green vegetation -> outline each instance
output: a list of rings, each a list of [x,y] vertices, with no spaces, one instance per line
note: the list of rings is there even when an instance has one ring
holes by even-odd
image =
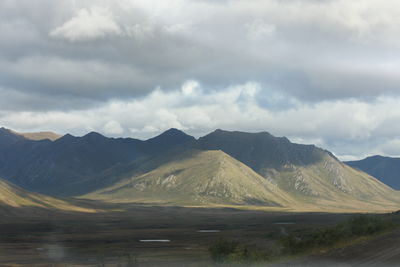
[[[253,262],[277,260],[280,258],[287,257],[304,253],[310,253],[316,250],[335,248],[335,246],[348,244],[349,242],[358,238],[371,236],[393,229],[399,225],[393,221],[393,216],[383,218],[372,215],[360,215],[349,220],[327,228],[301,232],[296,234],[292,233],[276,242],[275,247],[264,250],[254,249],[244,246],[237,242],[223,239],[221,239],[209,248],[212,260],[218,263],[228,262],[237,263]]]
[[[238,247],[239,243],[236,242],[223,239],[220,239],[220,240],[210,247],[209,250],[211,254],[211,258],[216,262],[221,262],[226,261],[229,257],[231,255],[235,252]]]
[[[392,221],[387,219],[385,220],[377,216],[369,215],[361,215],[329,228],[316,230],[309,233],[299,234],[291,234],[282,240],[282,243],[286,253],[295,254],[308,251],[317,248],[327,248],[332,247],[341,242],[352,240],[358,238],[358,237],[369,236],[394,228],[397,224]]]
[[[272,259],[272,253],[267,251],[255,250],[251,250],[245,246],[242,245],[237,242],[224,239],[220,239],[213,245],[209,249],[210,255],[211,253],[211,258],[214,262],[219,263],[229,262],[238,263],[257,262],[266,261]]]

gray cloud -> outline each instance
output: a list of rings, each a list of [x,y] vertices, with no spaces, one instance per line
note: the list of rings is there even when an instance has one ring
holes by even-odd
[[[71,131],[77,133],[90,129],[116,134],[132,135],[142,132],[144,137],[171,126],[185,128],[195,134],[201,134],[215,127],[248,130],[267,130],[299,140],[316,142],[333,150],[338,154],[351,156],[368,154],[370,150],[394,155],[398,131],[389,125],[398,124],[400,118],[394,109],[373,121],[350,117],[365,111],[373,118],[376,112],[385,112],[384,106],[400,96],[399,64],[400,32],[400,4],[394,0],[382,1],[374,0],[358,1],[336,0],[251,1],[239,0],[222,1],[142,0],[28,1],[7,0],[0,2],[0,122],[16,128],[31,130],[48,125],[61,132]],[[181,92],[181,86],[191,80],[197,81],[197,97]],[[130,109],[136,103],[128,117],[114,105]],[[233,90],[247,84],[250,91],[243,90],[236,96]],[[235,97],[228,103],[234,107],[227,109],[224,103],[225,97]],[[342,124],[332,123],[330,117],[338,119],[343,118]],[[153,100],[158,93],[163,99]],[[81,117],[91,117],[90,123]]]

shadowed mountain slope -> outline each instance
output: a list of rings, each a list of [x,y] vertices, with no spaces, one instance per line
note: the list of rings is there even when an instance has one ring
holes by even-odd
[[[221,150],[249,166],[255,171],[301,202],[324,207],[360,208],[365,209],[396,208],[400,207],[400,196],[397,192],[365,173],[349,167],[341,162],[329,152],[311,145],[303,145],[291,143],[287,138],[277,138],[265,132],[261,133],[254,133],[232,132],[218,130],[198,140],[197,147],[202,149],[213,150]]]
[[[304,166],[312,164],[319,161],[328,152],[312,145],[304,145],[291,143],[286,137],[276,137],[266,132],[256,133],[245,133],[245,132],[217,130],[199,139],[195,147],[206,150],[221,150],[244,163],[262,175],[264,175],[271,168],[279,170],[288,165],[299,165]]]
[[[400,194],[367,174],[342,163],[329,152],[311,145],[292,144],[286,137],[278,138],[266,132],[258,133],[233,132],[218,130],[197,140],[179,130],[171,129],[156,137],[145,141],[128,138],[109,138],[93,132],[81,137],[66,135],[54,141],[46,140],[34,141],[15,135],[6,130],[0,131],[0,175],[22,187],[36,192],[59,196],[84,196],[111,201],[131,201],[202,205],[261,205],[314,210],[318,209],[333,210],[344,209],[369,211],[396,210],[400,208]]]
[[[179,153],[169,154],[162,158],[156,158],[147,162],[127,177],[114,185],[100,190],[85,196],[94,199],[117,201],[132,201],[157,202],[187,205],[202,205],[225,204],[277,206],[285,207],[293,202],[290,196],[266,179],[257,174],[253,170],[221,151],[200,151],[190,150]]]
[[[90,212],[95,212],[95,210],[80,207],[63,200],[58,199],[34,193],[29,192],[18,187],[0,178],[0,208],[2,211],[6,210],[7,214],[2,213],[2,217],[8,214],[16,214],[23,210],[23,214],[27,216],[38,212],[48,210],[46,211]]]
[[[20,142],[26,140],[26,138],[22,136],[16,134],[10,130],[5,128],[0,128],[0,149],[4,149],[4,148],[12,145],[18,142]]]
[[[177,130],[170,130],[152,139],[145,141],[129,138],[108,138],[98,133],[92,132],[82,137],[75,137],[68,134],[54,141],[47,140],[37,141],[29,140],[4,129],[0,134],[0,139],[5,144],[0,151],[0,175],[12,182],[31,191],[53,195],[62,196],[81,194],[96,187],[96,180],[103,172],[110,168],[154,155],[178,146],[193,139],[193,138]],[[82,188],[83,183],[91,188]]]
[[[400,190],[400,158],[395,158],[380,156],[375,156],[369,157],[362,160],[344,162],[352,167],[356,168],[365,172],[375,177],[387,185],[397,190]]]
[[[147,140],[143,142],[142,146],[146,151],[147,153],[156,155],[163,152],[175,147],[177,145],[190,143],[195,141],[195,138],[181,131],[174,128],[172,128],[153,138]]]

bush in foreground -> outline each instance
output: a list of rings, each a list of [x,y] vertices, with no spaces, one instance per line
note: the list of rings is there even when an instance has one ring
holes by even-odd
[[[368,215],[361,215],[329,228],[317,230],[307,234],[294,235],[292,234],[282,240],[282,243],[287,253],[294,254],[306,251],[311,249],[323,247],[331,247],[340,242],[350,240],[359,237],[373,235],[392,228],[396,225],[391,220],[384,220],[376,216]]]
[[[372,215],[360,215],[349,220],[328,228],[319,229],[306,233],[292,234],[280,240],[282,247],[278,253],[271,253],[266,250],[252,250],[234,241],[221,239],[209,248],[212,260],[219,263],[226,262],[240,263],[266,261],[276,258],[302,253],[319,248],[329,248],[334,246],[341,242],[348,241],[360,237],[374,235],[393,228],[397,226],[390,218],[385,220],[380,217]]]

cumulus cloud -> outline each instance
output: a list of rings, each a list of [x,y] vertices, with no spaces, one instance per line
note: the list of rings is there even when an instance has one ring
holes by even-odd
[[[256,1],[238,0],[224,1],[172,0],[124,0],[118,1],[106,0],[64,1],[42,0],[38,1],[0,1],[0,83],[0,123],[17,130],[53,130],[82,134],[87,131],[96,130],[111,135],[131,135],[145,138],[171,127],[184,129],[198,136],[216,128],[262,131],[266,130],[278,135],[285,135],[300,142],[314,143],[333,150],[336,154],[351,157],[373,153],[396,154],[400,117],[396,109],[400,94],[399,56],[400,42],[400,3],[396,0],[371,0],[359,1],[337,0],[322,1],[308,0],[285,1],[275,0]]]
[[[327,101],[314,105],[298,103],[284,110],[269,109],[259,104],[257,99],[261,91],[261,86],[254,82],[231,86],[212,92],[206,92],[201,89],[202,85],[193,80],[183,83],[181,88],[171,91],[164,91],[160,87],[146,97],[139,99],[112,100],[105,104],[95,108],[83,111],[53,112],[20,112],[0,114],[0,120],[7,126],[18,130],[45,129],[49,128],[62,132],[70,132],[81,136],[88,131],[96,130],[110,136],[133,136],[139,138],[149,138],[171,127],[182,129],[198,137],[218,128],[256,132],[268,130],[273,134],[280,136],[287,136],[296,142],[305,143],[312,143],[329,149],[345,159],[350,159],[366,155],[377,154],[399,155],[400,144],[397,135],[398,129],[388,127],[392,122],[400,120],[400,112],[394,111],[389,116],[385,110],[394,109],[400,99],[382,98],[372,103],[368,103],[355,100],[344,100]],[[193,88],[197,88],[195,93],[196,102],[190,105],[185,104],[193,98]],[[371,144],[366,148],[365,143]],[[290,102],[290,96],[286,97]]]
[[[95,39],[102,38],[109,35],[117,35],[121,34],[121,29],[114,20],[111,12],[109,9],[101,7],[93,7],[88,9],[83,8],[78,11],[76,15],[62,25],[58,27],[50,32],[50,36],[58,38],[62,38],[68,40],[72,42],[79,41],[87,41]]]
[[[123,133],[124,131],[124,130],[121,126],[117,121],[110,121],[106,123],[103,128],[103,132],[108,135],[119,135]]]

